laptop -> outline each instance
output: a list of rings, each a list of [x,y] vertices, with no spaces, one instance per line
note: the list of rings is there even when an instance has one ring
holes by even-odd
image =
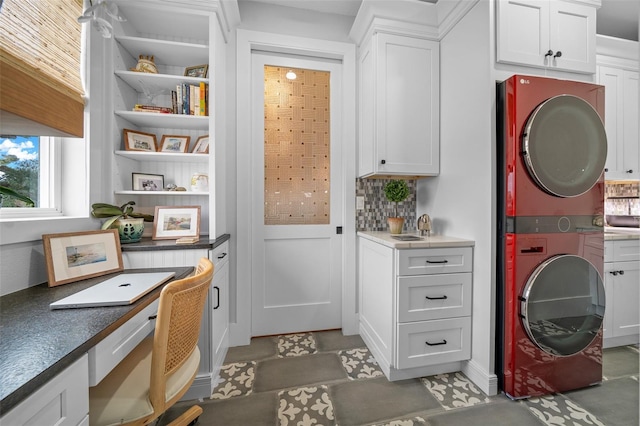
[[[130,305],[140,298],[168,280],[174,276],[175,272],[161,272],[151,273],[123,273],[87,288],[50,304],[50,309],[60,309]]]

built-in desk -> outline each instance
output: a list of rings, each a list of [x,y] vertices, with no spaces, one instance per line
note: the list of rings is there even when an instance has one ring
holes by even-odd
[[[89,375],[92,348],[95,356],[95,348],[132,319],[146,314],[159,297],[163,284],[130,306],[53,310],[49,309],[49,304],[93,285],[115,274],[49,288],[46,283],[0,297],[0,416],[4,417],[13,408],[64,372],[71,370]],[[149,272],[172,271],[176,273],[174,279],[184,278],[193,272],[193,267],[177,267],[173,268],[131,269],[126,272]]]

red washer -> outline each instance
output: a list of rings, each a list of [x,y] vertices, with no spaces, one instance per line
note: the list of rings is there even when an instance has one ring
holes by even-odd
[[[498,137],[498,184],[497,329],[497,370],[501,389],[512,398],[537,396],[589,386],[602,381],[602,321],[606,305],[602,280],[604,242],[603,234],[604,180],[603,170],[607,151],[606,136],[602,119],[604,112],[604,87],[587,83],[530,76],[516,75],[498,85],[497,99]]]

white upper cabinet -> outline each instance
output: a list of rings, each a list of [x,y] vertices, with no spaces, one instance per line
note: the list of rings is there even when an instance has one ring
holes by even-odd
[[[439,42],[410,36],[376,32],[362,45],[359,54],[359,177],[384,176],[431,176],[439,174]]]
[[[542,0],[498,0],[496,4],[497,22],[497,62],[580,73],[592,74],[596,73],[596,9],[601,5],[599,0],[584,1]]]

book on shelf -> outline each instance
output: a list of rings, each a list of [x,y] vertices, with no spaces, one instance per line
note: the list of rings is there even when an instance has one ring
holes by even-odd
[[[134,105],[133,111],[145,112],[158,113],[171,113],[173,112],[172,108],[168,107],[155,106],[151,105],[135,104],[137,105]]]
[[[196,85],[194,84],[178,84],[175,91],[171,91],[172,107],[173,114],[179,114],[199,116],[209,116],[208,101],[208,96],[209,92],[208,84],[202,82]]]
[[[199,241],[199,237],[197,236],[193,236],[195,237],[181,237],[176,240],[176,244],[193,244],[198,242]]]
[[[204,82],[200,82],[199,87],[199,105],[198,103],[199,111],[199,116],[203,116],[207,115],[206,110],[206,103],[205,86],[206,86]]]

